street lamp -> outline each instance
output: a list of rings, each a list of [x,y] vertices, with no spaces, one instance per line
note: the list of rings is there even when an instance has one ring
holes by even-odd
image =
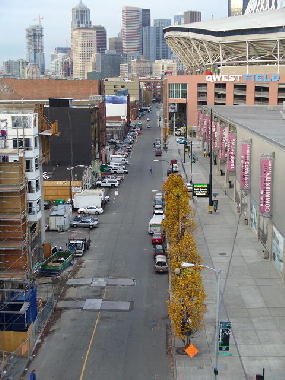
[[[195,263],[182,262],[181,267],[182,268],[188,268],[199,267],[207,269],[214,271],[216,275],[217,285],[216,290],[217,294],[216,299],[216,314],[215,335],[215,359],[214,374],[214,378],[216,379],[218,375],[218,351],[219,331],[219,322],[220,302],[220,288],[221,270],[217,270],[214,268],[205,265],[193,264]]]

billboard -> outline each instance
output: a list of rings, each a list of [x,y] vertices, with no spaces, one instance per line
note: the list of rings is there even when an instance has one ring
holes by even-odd
[[[241,154],[240,175],[240,189],[247,190],[251,189],[250,188],[250,174],[251,154],[251,143],[247,142],[242,142],[241,147]]]
[[[271,154],[271,156],[267,155],[263,155],[260,160],[260,203],[259,207],[260,213],[264,216],[268,216],[268,218],[271,214],[272,189],[272,175],[273,159]]]
[[[228,146],[227,165],[227,169],[230,173],[231,172],[235,171],[235,165],[236,147],[236,133],[229,133],[228,136]]]
[[[118,116],[122,118],[126,118],[127,116],[127,101],[128,97],[127,96],[109,95],[105,95],[106,113],[106,117],[113,117]]]

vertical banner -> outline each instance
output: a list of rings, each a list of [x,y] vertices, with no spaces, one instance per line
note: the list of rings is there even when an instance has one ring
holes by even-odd
[[[219,158],[222,160],[226,159],[225,158],[226,140],[226,127],[224,125],[220,125],[219,143]]]
[[[217,150],[218,148],[218,129],[219,123],[217,122],[213,122],[212,131],[212,142],[213,150]]]
[[[208,143],[208,116],[206,115],[204,115],[203,128],[203,135],[204,141],[205,139]]]
[[[251,143],[247,142],[242,142],[241,145],[241,153],[240,174],[240,189],[247,190],[251,189],[250,188],[250,175],[251,155]]]
[[[268,218],[271,214],[272,191],[272,174],[273,160],[273,156],[271,155],[262,155],[261,159],[260,160],[260,203],[259,207],[260,213],[264,216],[268,216]]]
[[[228,136],[228,146],[227,165],[227,169],[230,173],[231,172],[235,171],[235,165],[236,147],[236,133],[229,133]]]
[[[202,112],[203,111],[198,111],[198,134],[201,138],[203,135],[203,128],[204,116]]]

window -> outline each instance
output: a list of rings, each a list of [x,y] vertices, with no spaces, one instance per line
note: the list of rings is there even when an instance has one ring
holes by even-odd
[[[33,208],[33,202],[28,202],[28,214],[31,215],[35,214],[35,212]]]
[[[38,200],[36,206],[36,211],[39,212],[41,211],[41,200]]]
[[[36,191],[39,191],[40,189],[40,185],[39,180],[36,180]]]
[[[38,137],[35,137],[34,140],[34,147],[37,148],[38,148]]]
[[[25,171],[27,172],[31,172],[33,171],[33,167],[32,163],[33,163],[32,159],[26,159],[26,166]]]
[[[31,142],[29,138],[13,138],[13,147],[14,149],[23,148],[27,148],[25,149],[31,148]]]
[[[12,128],[20,129],[25,128],[30,128],[31,124],[31,118],[27,116],[13,116],[11,117],[12,123]]]
[[[35,191],[33,183],[33,181],[28,181],[28,193],[34,193]]]
[[[185,83],[170,83],[169,86],[169,98],[173,98],[186,99],[187,97],[187,84]]]
[[[35,170],[38,170],[39,168],[39,159],[37,156],[35,159]]]

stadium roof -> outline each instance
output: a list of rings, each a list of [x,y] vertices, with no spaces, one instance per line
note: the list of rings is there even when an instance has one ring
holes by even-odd
[[[196,67],[218,65],[271,64],[276,64],[285,63],[285,8],[258,13],[211,20],[204,22],[195,23],[183,25],[165,27],[164,32],[166,40],[169,45],[180,58],[185,65],[189,67]]]

